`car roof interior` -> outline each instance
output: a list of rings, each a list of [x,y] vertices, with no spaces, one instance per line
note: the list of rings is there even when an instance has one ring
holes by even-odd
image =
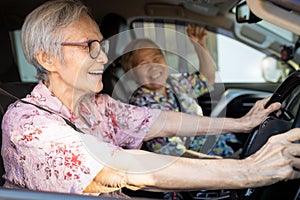
[[[123,16],[127,19],[137,16],[144,16],[177,17],[181,18],[183,17],[188,20],[193,20],[210,22],[214,23],[208,19],[212,17],[224,16],[232,7],[240,2],[240,0],[163,0],[131,0],[130,3],[135,6],[125,8],[124,10],[122,6],[114,6],[117,5],[121,5],[125,2],[122,0],[116,0],[106,1],[100,7],[97,0],[84,0],[84,3],[90,7],[94,16],[99,19],[110,12],[114,12]],[[283,17],[285,24],[280,24],[280,27],[290,23],[296,23],[299,16],[290,14],[287,13],[296,12],[300,12],[298,1],[280,0],[247,0],[247,2],[253,12],[265,20],[269,20],[276,24],[280,23],[275,21],[280,17],[274,19],[275,15],[271,16],[272,10],[277,9],[275,10],[281,9],[285,17]],[[1,1],[1,11],[0,18],[1,25],[7,25],[11,28],[20,28],[25,16],[36,7],[47,0],[22,0],[24,1],[13,0],[9,1]],[[213,22],[217,21],[222,20],[218,19]],[[300,23],[298,19],[298,25]]]

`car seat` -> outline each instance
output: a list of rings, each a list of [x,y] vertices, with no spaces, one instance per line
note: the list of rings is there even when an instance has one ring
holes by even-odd
[[[103,17],[99,24],[101,33],[105,39],[109,40],[110,46],[108,57],[108,63],[106,67],[102,77],[103,87],[101,93],[107,94],[120,101],[128,103],[128,93],[130,93],[127,81],[122,81],[121,78],[124,73],[120,62],[122,54],[122,51],[125,46],[121,46],[124,44],[125,45],[123,36],[126,31],[130,29],[125,18],[115,13],[109,13]]]
[[[0,82],[7,82],[20,81],[20,77],[17,71],[18,71],[17,65],[15,64],[14,59],[12,52],[11,42],[9,32],[10,31],[5,28],[4,27],[0,29],[0,41],[1,47],[0,45],[1,50],[0,59],[1,59],[0,76]]]
[[[29,94],[31,90],[32,90],[36,83],[26,83],[16,82],[13,82],[9,83],[4,83],[0,84],[0,121],[2,125],[2,119],[7,109],[10,104],[16,101],[16,98],[13,97],[6,93],[7,92],[18,98],[22,98]],[[5,181],[2,177],[2,176],[5,172],[2,156],[0,158],[0,183],[1,187],[3,185]],[[2,145],[2,127],[0,130],[1,135],[0,140],[1,147]]]
[[[0,85],[0,88],[8,92],[18,98],[22,98],[29,94],[35,85],[37,83],[26,83],[16,82],[13,82],[9,83],[4,83]],[[6,93],[0,90],[0,120],[2,125],[2,120],[3,116],[7,109],[10,104],[16,101],[16,99],[14,97],[10,96]],[[0,185],[1,187],[4,183],[4,179],[2,177],[5,171],[4,169],[2,155],[0,158]],[[0,140],[1,147],[2,145],[2,127],[0,130],[1,135]]]
[[[26,94],[28,94],[36,83],[21,83],[17,65],[15,64],[13,54],[9,32],[8,30],[2,27],[0,30],[0,40],[1,44],[0,47],[1,51],[0,58],[1,62],[0,73],[0,88],[14,95],[19,98],[25,97]],[[6,112],[7,107],[13,102],[17,100],[15,98],[11,97],[4,92],[0,90],[0,121],[2,125],[2,119],[5,112]],[[5,171],[4,169],[2,155],[0,158],[0,186],[2,186],[5,182],[2,176]],[[2,129],[0,129],[1,136],[0,139],[0,144],[2,147]]]

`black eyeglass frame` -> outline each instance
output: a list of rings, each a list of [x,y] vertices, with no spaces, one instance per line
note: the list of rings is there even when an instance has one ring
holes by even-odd
[[[107,40],[101,40],[103,41],[95,40],[88,40],[90,41],[82,42],[62,42],[61,45],[64,46],[77,46],[88,47],[89,51],[89,54],[92,59],[96,59],[100,54],[101,50],[102,51],[107,55],[108,54],[109,46],[109,41]],[[91,50],[92,44],[96,42],[98,44],[97,48],[95,48]],[[95,56],[93,53],[93,51],[95,49],[96,49],[99,48],[96,52]]]

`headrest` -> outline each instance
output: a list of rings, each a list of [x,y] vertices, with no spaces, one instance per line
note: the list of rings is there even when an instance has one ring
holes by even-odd
[[[9,70],[13,63],[13,57],[10,38],[9,31],[5,29],[0,29],[0,59],[1,63],[0,70],[0,75],[3,74],[4,74]]]
[[[115,13],[107,13],[109,14],[105,15],[101,21],[100,26],[100,30],[103,35],[103,37],[107,39],[107,38],[111,37],[116,34],[117,34],[122,31],[123,31],[122,29],[126,30],[127,28],[127,23],[125,18]]]

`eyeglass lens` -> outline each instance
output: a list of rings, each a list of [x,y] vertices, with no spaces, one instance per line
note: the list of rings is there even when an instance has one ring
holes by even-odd
[[[101,50],[106,54],[108,54],[109,44],[107,40],[105,40],[101,42],[100,42],[96,40],[92,41],[91,42],[89,45],[89,49],[90,55],[92,58],[97,58],[99,55],[101,51]]]

